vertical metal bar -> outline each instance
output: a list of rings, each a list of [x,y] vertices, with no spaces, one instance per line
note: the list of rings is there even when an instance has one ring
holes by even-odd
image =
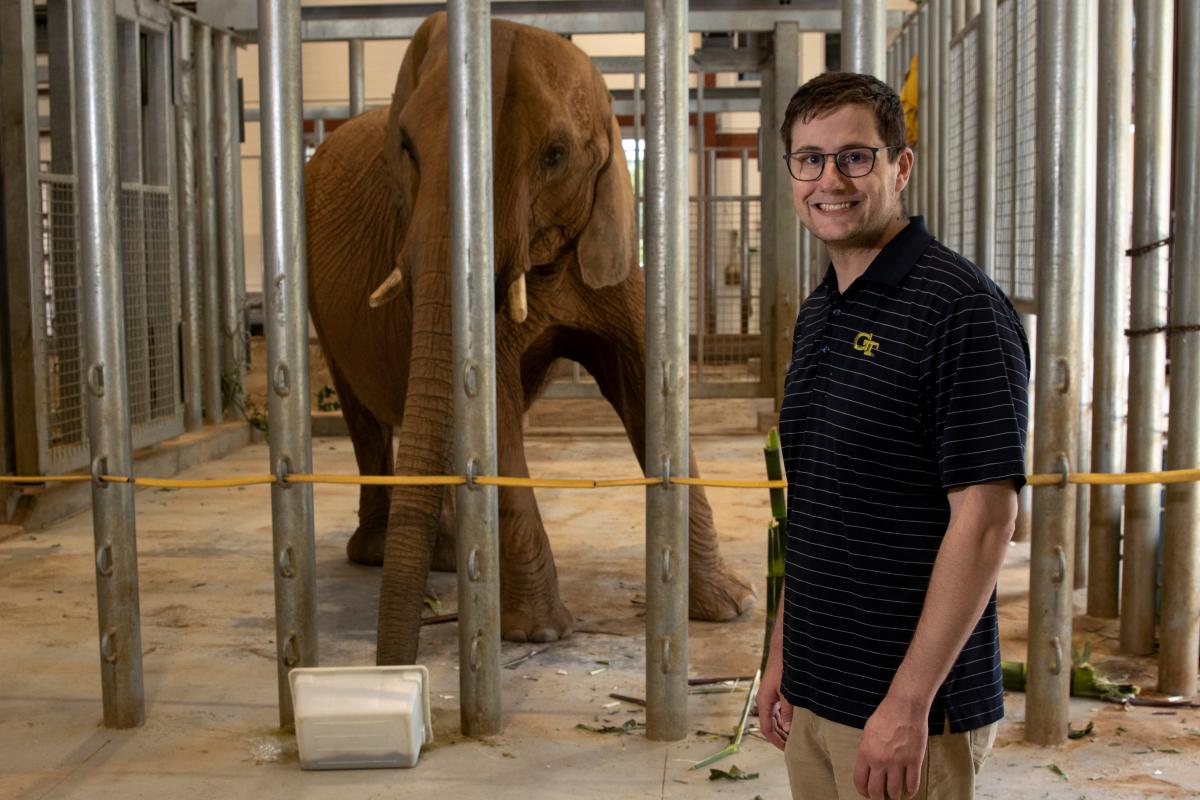
[[[717,151],[715,146],[707,151],[705,160],[707,173],[706,186],[705,243],[706,247],[705,268],[704,274],[706,305],[705,334],[717,335],[719,321],[718,264],[717,218],[721,194],[717,177]]]
[[[1075,444],[1078,411],[1079,311],[1083,275],[1084,77],[1080,66],[1085,62],[1084,10],[1080,5],[1050,3],[1039,7],[1038,24],[1037,150],[1039,169],[1037,178],[1038,208],[1037,222],[1038,304],[1035,472],[1060,473],[1069,470]],[[1075,486],[1064,484],[1034,490],[1034,520],[1031,556],[1026,741],[1050,746],[1066,740],[1070,683],[1075,503]]]
[[[349,62],[349,112],[352,118],[365,112],[365,77],[364,54],[364,41],[360,39],[353,39],[348,42]]]
[[[141,75],[142,71],[139,28],[136,23],[122,20],[117,23],[117,55],[118,129],[117,141],[119,149],[118,164],[118,173],[120,182],[142,183],[143,149]]]
[[[202,289],[198,249],[195,143],[194,130],[194,69],[192,19],[183,13],[174,20],[175,103],[179,248],[181,279],[181,316],[184,416],[186,431],[196,431],[203,427],[202,328]]]
[[[740,333],[746,336],[749,332],[749,320],[751,312],[752,294],[752,281],[749,245],[749,164],[748,149],[742,148],[740,159],[740,194],[741,195],[739,229],[740,299]]]
[[[949,205],[951,191],[950,186],[951,171],[947,168],[948,159],[958,155],[950,152],[950,117],[954,110],[950,97],[950,41],[952,37],[952,7],[955,0],[940,0],[935,30],[936,35],[934,48],[937,52],[936,83],[933,88],[937,96],[933,107],[935,123],[938,127],[938,149],[935,163],[937,188],[935,201],[937,212],[935,235],[945,237],[949,234],[951,213]]]
[[[981,11],[981,0],[965,0],[964,25],[974,19]]]
[[[71,12],[69,0],[48,0],[46,13],[48,30],[51,127],[50,131],[51,149],[51,171],[56,174],[65,175],[73,174],[74,152],[74,97]]]
[[[211,27],[197,23],[194,28],[194,67],[196,106],[195,128],[197,175],[196,203],[199,221],[199,256],[201,283],[201,310],[204,372],[203,381],[204,419],[211,425],[223,420],[219,246],[216,199],[213,109],[213,52]]]
[[[87,348],[88,425],[92,464],[92,497],[104,720],[106,727],[127,728],[142,725],[144,713],[134,501],[134,488],[130,483],[104,483],[99,476],[132,474],[128,387],[125,368],[124,290],[119,236],[117,158],[116,14],[113,0],[75,0],[73,10],[76,73],[77,178],[80,291]]]
[[[633,178],[634,184],[635,218],[637,229],[637,241],[641,242],[644,223],[643,216],[644,199],[643,194],[643,160],[644,156],[643,131],[642,74],[635,72],[633,76],[635,157]]]
[[[933,161],[936,157],[936,116],[934,112],[936,100],[936,84],[933,80],[936,61],[931,32],[935,18],[934,13],[936,7],[927,4],[919,12],[919,40],[917,44],[918,62],[918,126],[917,165],[919,181],[919,193],[918,208],[931,228],[937,224],[933,206]]]
[[[966,0],[952,0],[952,6],[951,27],[946,37],[950,39],[957,35],[963,28],[967,18],[966,11]]]
[[[234,105],[234,85],[230,73],[234,66],[234,51],[231,34],[220,30],[216,35],[214,56],[215,86],[216,189],[215,193],[219,238],[219,293],[221,332],[222,373],[235,396],[240,395],[244,368],[243,323],[237,280],[237,266],[236,171],[240,169],[240,155],[237,143],[237,122]]]
[[[452,195],[453,342],[455,370],[455,418],[461,434],[455,438],[455,471],[466,476],[497,474],[494,285],[491,13],[487,0],[451,0],[449,5]],[[498,496],[496,487],[465,486],[457,489],[456,504],[458,564],[479,564],[479,571],[459,570],[459,630],[461,718],[465,734],[479,736],[497,732],[501,727]]]
[[[975,259],[978,264],[992,275],[996,275],[996,136],[997,128],[996,105],[996,54],[997,0],[982,0],[977,37],[977,107],[975,213]]]
[[[688,638],[687,634],[688,518],[687,491],[665,481],[688,472],[688,359],[687,355],[688,183],[688,63],[687,6],[683,0],[660,0],[647,4],[645,11],[648,121],[646,275],[646,470],[662,476],[665,485],[646,488],[646,657],[647,737],[653,740],[681,740],[687,733],[687,688]]]
[[[1200,431],[1194,411],[1200,401],[1200,325],[1200,215],[1200,103],[1194,90],[1200,77],[1200,10],[1194,2],[1179,2],[1178,78],[1176,101],[1175,241],[1171,312],[1171,417],[1168,440],[1168,469],[1183,469],[1182,464],[1200,464]],[[1159,668],[1159,689],[1169,695],[1195,696],[1197,689],[1197,664],[1200,657],[1200,488],[1195,482],[1168,485],[1163,554],[1164,568]]]
[[[1134,249],[1166,239],[1170,234],[1171,139],[1173,45],[1173,2],[1169,0],[1138,0],[1136,5],[1135,100],[1134,191],[1132,244]],[[1120,644],[1122,652],[1143,655],[1153,653],[1155,637],[1156,562],[1159,537],[1161,487],[1157,485],[1127,486],[1126,495],[1121,594]],[[1128,471],[1156,471],[1162,468],[1162,401],[1167,343],[1161,333],[1129,336],[1129,374],[1127,448]],[[1130,328],[1138,331],[1167,324],[1166,304],[1168,249],[1160,245],[1133,257]]]
[[[800,302],[806,296],[810,278],[807,269],[803,270],[799,258],[800,225],[792,204],[791,178],[782,164],[782,142],[776,137],[784,110],[800,83],[800,35],[797,23],[776,23],[774,39],[774,69],[769,89],[764,85],[764,97],[771,99],[770,126],[765,128],[760,165],[763,175],[763,235],[761,263],[770,267],[763,275],[761,296],[773,298],[769,321],[771,342],[765,351],[775,364],[773,394],[777,409],[782,404],[783,383],[791,353],[792,336]],[[766,279],[769,274],[774,285],[769,285]]]
[[[318,118],[313,121],[314,133],[314,142],[315,146],[320,146],[323,142],[326,136],[325,129],[325,120],[322,118]]]
[[[271,488],[275,597],[278,693],[281,728],[293,726],[293,709],[287,674],[294,667],[315,666],[318,662],[315,586],[315,551],[311,484],[286,483],[287,473],[311,473],[311,423],[310,416],[306,246],[304,216],[300,1],[259,0],[259,63],[261,102],[264,324],[268,347],[267,370],[269,381],[268,411],[271,421],[268,437],[272,470],[280,479]]]
[[[242,184],[243,174],[243,163],[241,151],[241,143],[244,137],[243,126],[243,105],[241,87],[237,68],[238,60],[237,45],[231,46],[229,75],[231,97],[233,102],[232,121],[233,126],[232,151],[233,175],[233,221],[235,257],[234,262],[234,281],[238,319],[237,324],[238,335],[236,344],[240,352],[239,359],[243,369],[239,379],[243,380],[249,371],[249,334],[246,315],[246,291],[244,213]]]
[[[843,71],[856,72],[873,75],[881,80],[886,80],[886,67],[885,54],[887,37],[886,4],[883,0],[842,0],[841,31],[841,67]]]
[[[709,298],[708,271],[707,258],[708,254],[707,241],[708,227],[706,222],[709,211],[705,148],[705,132],[703,122],[704,92],[704,72],[697,72],[696,107],[696,184],[697,188],[696,207],[696,271],[695,275],[696,295],[696,324],[695,329],[696,385],[703,384],[707,341],[709,330],[707,323]]]

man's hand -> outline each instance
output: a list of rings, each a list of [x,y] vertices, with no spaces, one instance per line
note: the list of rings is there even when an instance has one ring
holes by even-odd
[[[889,695],[867,721],[859,749],[854,774],[854,784],[860,795],[871,800],[904,800],[915,795],[919,787],[928,738],[927,713],[921,708],[896,699]]]

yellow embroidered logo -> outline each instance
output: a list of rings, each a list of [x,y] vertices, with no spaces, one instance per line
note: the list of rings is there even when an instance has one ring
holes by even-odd
[[[873,357],[874,351],[880,348],[880,343],[873,339],[873,334],[864,332],[860,332],[856,336],[853,343],[854,349],[861,352],[868,357]]]

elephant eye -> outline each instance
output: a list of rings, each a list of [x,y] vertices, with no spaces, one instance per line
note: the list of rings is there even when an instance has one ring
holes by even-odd
[[[552,169],[560,164],[567,155],[567,150],[562,144],[555,144],[548,147],[543,155],[542,162],[542,167],[547,170]]]

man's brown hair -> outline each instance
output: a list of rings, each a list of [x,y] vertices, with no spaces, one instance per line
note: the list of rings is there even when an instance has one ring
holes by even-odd
[[[905,127],[903,107],[900,98],[888,85],[870,75],[844,72],[831,72],[819,75],[802,85],[793,95],[787,107],[780,133],[787,152],[792,152],[791,131],[797,121],[805,123],[827,115],[847,105],[861,105],[873,111],[878,131],[885,145],[897,147],[889,152],[889,161],[895,161],[905,144]]]

